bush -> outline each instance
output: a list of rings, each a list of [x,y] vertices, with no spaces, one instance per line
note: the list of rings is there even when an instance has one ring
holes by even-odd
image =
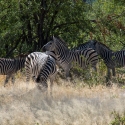
[[[124,111],[123,115],[121,115],[115,111],[112,113],[114,115],[114,119],[111,123],[111,125],[125,125],[125,113]]]

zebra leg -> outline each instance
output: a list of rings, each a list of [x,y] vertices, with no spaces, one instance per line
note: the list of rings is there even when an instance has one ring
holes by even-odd
[[[68,81],[69,76],[70,78],[69,74],[71,66],[71,64],[67,64],[69,65],[66,65],[64,69],[65,73],[65,76]]]
[[[71,81],[70,72],[69,74],[70,70],[69,68],[65,70],[65,71],[66,83],[67,81],[70,82]]]
[[[26,66],[25,65],[25,70],[26,80],[27,88],[30,80],[31,75],[31,71],[30,67]],[[33,80],[33,77],[32,78]]]
[[[11,80],[14,86],[15,80],[15,75],[12,75],[11,78]]]
[[[115,68],[112,68],[112,72],[113,76],[116,76]]]
[[[4,83],[4,87],[5,87],[9,80],[11,76],[12,75],[6,75],[6,78]]]
[[[107,75],[106,82],[110,81],[108,80],[111,79],[111,75],[110,68],[107,68]]]
[[[94,71],[97,72],[97,67],[96,66],[92,66]]]
[[[31,60],[26,59],[25,64],[25,70],[26,80],[27,84],[30,80],[31,74],[31,61],[30,63]]]
[[[65,70],[65,74],[66,80],[69,76],[69,70]]]
[[[53,85],[53,79],[50,78],[50,94],[52,97]]]
[[[57,70],[51,77],[50,75],[50,94],[52,97],[53,87],[53,81],[54,81],[56,76],[58,72]]]

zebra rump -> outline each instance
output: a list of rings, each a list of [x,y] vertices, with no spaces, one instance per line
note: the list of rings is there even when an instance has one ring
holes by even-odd
[[[56,72],[56,66],[55,59],[48,55],[44,53],[38,52],[34,52],[30,54],[29,54],[26,59],[25,66],[27,81],[27,83],[30,79],[30,76],[32,76],[33,80],[38,84],[36,84],[38,89],[42,89],[40,90],[45,91],[48,87],[47,81],[49,77],[50,78],[51,86],[52,86],[54,78],[55,78]]]

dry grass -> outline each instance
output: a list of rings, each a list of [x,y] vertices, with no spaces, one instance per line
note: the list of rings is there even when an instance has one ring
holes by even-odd
[[[5,88],[2,86],[3,78],[5,77],[1,77],[0,80],[1,80],[0,93],[0,125],[108,125],[111,121],[113,117],[111,114],[114,110],[119,112],[120,113],[124,112],[125,110],[125,90],[121,89],[114,85],[112,88],[107,88],[103,86],[97,86],[90,89],[87,87],[79,87],[65,86],[66,83],[63,80],[57,81],[64,84],[65,85],[59,85],[61,86],[55,85],[53,89],[53,97],[49,96],[46,96],[35,88],[35,84],[31,82],[26,90],[26,83],[23,81],[26,79],[16,79],[16,82],[14,86],[10,84]]]

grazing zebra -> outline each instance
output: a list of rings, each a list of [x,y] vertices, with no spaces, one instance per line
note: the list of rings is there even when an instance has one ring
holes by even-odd
[[[80,65],[80,67],[84,68],[88,66],[90,64],[95,67],[96,67],[96,65],[98,61],[98,56],[96,52],[95,54],[95,50],[91,49],[92,48],[82,50],[82,51],[79,50],[75,51],[69,50],[64,41],[59,38],[53,37],[53,40],[48,42],[47,44],[43,46],[42,50],[45,51],[49,51],[54,52],[55,56],[56,54],[58,65],[59,65],[64,69],[66,78],[69,76],[69,72],[71,67],[71,63],[74,62],[75,62],[75,63]]]
[[[49,77],[50,79],[50,81],[51,85],[50,83],[51,90],[52,92],[53,81],[55,77],[55,76],[57,73],[55,59],[49,55],[48,55],[44,53],[38,52],[34,52],[30,54],[29,54],[26,59],[25,63],[26,79],[27,83],[30,79],[30,76],[32,76],[32,79],[37,83],[37,87],[43,91],[45,91],[48,87],[47,81]]]
[[[110,70],[112,70],[113,77],[114,76],[116,75],[115,68],[119,68],[125,66],[125,50],[122,50],[114,52],[108,47],[104,44],[100,42],[95,41],[91,41],[92,46],[94,46],[93,50],[94,48],[100,56],[104,61],[104,62],[107,67],[107,81],[111,78],[111,74]]]
[[[14,75],[17,71],[23,68],[25,63],[25,58],[20,58],[10,59],[4,58],[0,58],[0,74],[2,75],[6,75],[6,78],[4,83],[4,87],[5,87],[11,77],[13,78],[11,79],[13,84],[14,84],[15,80]]]

